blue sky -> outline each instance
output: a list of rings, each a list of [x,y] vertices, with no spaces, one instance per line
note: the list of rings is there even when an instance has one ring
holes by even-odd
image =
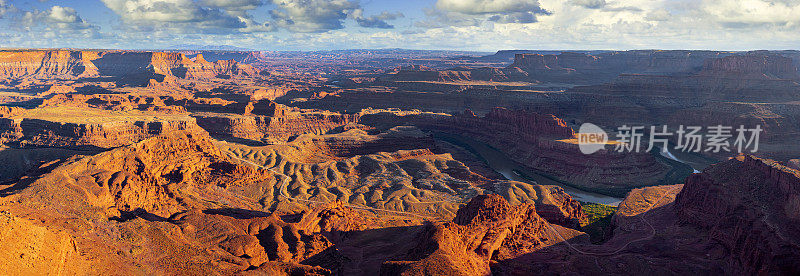
[[[372,48],[446,49],[488,51],[503,49],[693,49],[740,50],[765,49],[800,49],[800,0],[399,0],[95,0],[75,1],[53,0],[0,0],[0,47],[160,49],[180,44],[230,45],[260,50],[304,50]]]

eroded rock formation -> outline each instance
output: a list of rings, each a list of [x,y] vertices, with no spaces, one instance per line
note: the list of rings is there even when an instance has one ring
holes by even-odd
[[[730,265],[731,273],[756,274],[760,273],[773,274],[791,274],[800,271],[800,239],[798,225],[800,215],[800,171],[788,168],[773,161],[756,158],[748,155],[738,157],[711,167],[700,174],[694,174],[688,178],[682,192],[678,196],[675,203],[679,220],[683,224],[696,226],[709,235],[709,243],[719,243],[726,251],[725,261]]]
[[[671,167],[660,162],[647,152],[622,153],[614,152],[612,146],[591,155],[582,154],[577,145],[574,132],[563,120],[551,115],[538,114],[534,112],[508,110],[498,107],[485,116],[476,116],[470,111],[452,116],[446,116],[434,114],[413,114],[397,116],[386,113],[380,113],[369,116],[362,116],[361,124],[380,126],[388,122],[398,122],[419,126],[433,131],[450,133],[466,136],[499,149],[514,160],[529,167],[582,187],[622,196],[632,187],[641,186],[643,182],[656,183],[663,182]]]
[[[138,82],[145,84],[151,77],[161,81],[166,77],[176,77],[186,79],[197,79],[228,78],[242,76],[256,77],[259,72],[251,66],[231,60],[217,60],[213,62],[207,62],[200,54],[191,60],[181,53],[159,52],[92,51],[50,50],[31,51],[0,51],[0,76],[9,79],[17,79],[30,77],[37,78],[80,78],[104,76],[135,78],[140,78]]]
[[[476,196],[465,206],[459,209],[455,218],[450,222],[429,226],[419,239],[419,246],[401,260],[386,262],[381,268],[382,275],[487,275],[492,274],[489,264],[490,261],[511,258],[545,247],[553,242],[551,234],[546,230],[548,223],[537,214],[533,204],[512,206],[499,195]],[[572,236],[577,235],[564,230]]]

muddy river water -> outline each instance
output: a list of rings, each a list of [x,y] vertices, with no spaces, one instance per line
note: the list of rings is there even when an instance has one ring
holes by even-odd
[[[464,136],[441,133],[435,133],[434,136],[445,141],[450,142],[465,148],[485,161],[488,166],[492,169],[503,175],[506,179],[516,181],[534,184],[549,185],[556,185],[561,187],[576,200],[584,202],[598,203],[607,205],[616,206],[621,202],[622,198],[613,197],[592,192],[581,190],[567,185],[554,179],[549,176],[536,172],[524,167],[511,159],[505,154],[494,148],[479,141]]]

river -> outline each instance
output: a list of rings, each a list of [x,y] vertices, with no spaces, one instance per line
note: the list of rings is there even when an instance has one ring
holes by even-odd
[[[693,167],[692,164],[690,164],[679,159],[671,152],[670,152],[668,148],[667,150],[663,151],[660,152],[662,156],[663,156],[670,159],[690,166],[691,168],[692,166],[693,173],[700,173],[701,171]]]
[[[616,206],[621,202],[622,198],[613,197],[591,192],[585,191],[566,185],[547,176],[536,172],[524,167],[511,159],[504,153],[486,144],[467,137],[456,135],[441,133],[435,133],[434,136],[445,141],[451,142],[463,147],[477,155],[484,160],[489,167],[501,174],[508,180],[530,183],[530,184],[555,185],[562,187],[564,191],[578,201],[596,203],[607,205]]]

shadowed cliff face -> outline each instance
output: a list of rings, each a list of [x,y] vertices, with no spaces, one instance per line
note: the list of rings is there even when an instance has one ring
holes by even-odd
[[[147,84],[151,78],[160,83],[167,77],[174,77],[184,79],[211,79],[218,78],[229,79],[234,77],[245,76],[253,77],[258,76],[258,71],[249,65],[241,64],[233,60],[217,60],[213,62],[206,61],[202,55],[197,55],[193,60],[180,53],[113,51],[109,52],[97,51],[82,51],[54,50],[52,51],[0,51],[0,76],[10,79],[17,79],[29,77],[42,79],[55,78],[64,78],[71,79],[105,77],[113,78],[121,85],[131,85],[142,86]]]
[[[728,253],[727,258],[734,272],[749,274],[761,273],[774,274],[795,273],[800,270],[800,229],[798,225],[800,215],[800,171],[788,168],[771,160],[765,160],[749,156],[742,156],[710,167],[700,174],[693,175],[687,179],[683,190],[676,199],[678,217],[682,224],[695,226],[707,232],[711,241],[721,244]]]

